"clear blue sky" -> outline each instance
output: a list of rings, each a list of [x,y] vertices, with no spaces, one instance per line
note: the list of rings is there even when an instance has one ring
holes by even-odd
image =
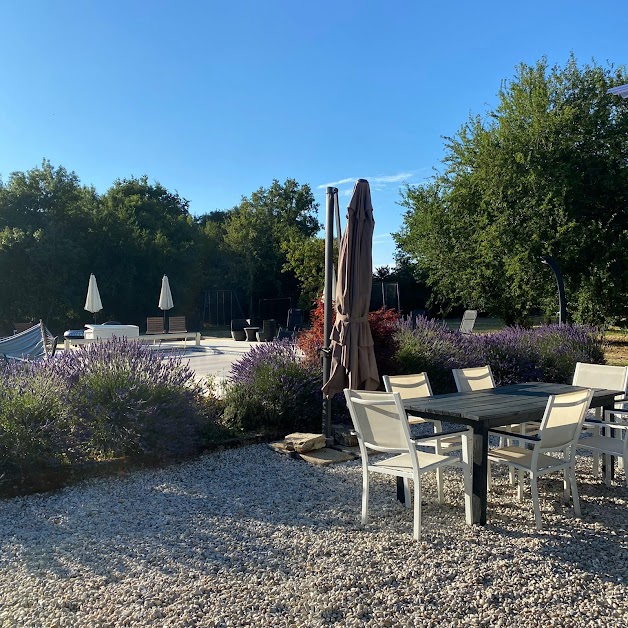
[[[550,63],[564,65],[573,50],[579,62],[628,63],[628,8],[622,1],[529,0],[525,3],[451,0],[438,3],[403,1],[292,1],[112,0],[3,0],[0,56],[3,68],[0,93],[0,174],[5,181],[11,171],[31,169],[45,158],[76,172],[82,181],[103,193],[115,179],[146,174],[189,200],[193,214],[230,208],[261,186],[290,177],[313,186],[323,217],[326,185],[339,182],[344,207],[356,178],[370,179],[376,222],[374,266],[392,263],[394,246],[390,234],[401,226],[402,210],[397,204],[402,183],[418,184],[432,173],[443,157],[443,135],[453,135],[470,115],[495,107],[501,80],[511,78],[518,62],[534,63],[545,54]]]

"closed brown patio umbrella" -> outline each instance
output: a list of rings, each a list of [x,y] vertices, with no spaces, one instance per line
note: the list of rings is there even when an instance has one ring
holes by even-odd
[[[323,385],[323,394],[330,397],[346,388],[370,390],[375,390],[379,384],[378,372],[374,353],[372,337],[368,319],[372,282],[372,243],[374,224],[369,182],[361,178],[356,183],[351,200],[348,206],[347,222],[340,244],[336,298],[337,316],[331,335],[331,372],[329,380]]]

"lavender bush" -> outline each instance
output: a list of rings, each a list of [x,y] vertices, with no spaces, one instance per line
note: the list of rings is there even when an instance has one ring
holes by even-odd
[[[427,372],[434,393],[450,392],[453,385],[451,370],[463,364],[467,366],[474,366],[483,364],[483,358],[472,338],[449,330],[441,321],[419,317],[413,330],[409,319],[400,320],[395,339],[397,350],[395,357],[398,364],[398,373],[405,374]]]
[[[76,352],[65,352],[52,361],[33,363],[12,363],[0,373],[0,439],[3,464],[9,466],[109,458],[124,455],[180,455],[195,452],[202,442],[203,429],[216,418],[216,400],[194,380],[193,372],[177,357],[165,360],[146,345],[114,338],[108,341],[87,346]]]
[[[242,432],[260,429],[270,432],[321,431],[321,371],[319,366],[303,359],[300,351],[291,341],[276,341],[255,346],[233,365],[226,389],[223,422],[225,426]]]
[[[15,474],[31,464],[51,465],[74,460],[77,450],[72,427],[71,412],[64,400],[65,382],[56,372],[33,364],[14,362],[3,368],[0,379],[0,474]]]
[[[527,381],[548,381],[568,384],[572,378],[576,362],[604,363],[603,334],[597,328],[575,325],[551,325],[530,329],[510,327],[495,333],[466,335],[447,329],[438,321],[419,318],[414,331],[407,320],[401,321],[396,335],[397,351],[396,357],[401,373],[427,372],[435,394],[456,391],[450,369],[476,366],[487,364],[491,366],[497,385],[505,385]]]

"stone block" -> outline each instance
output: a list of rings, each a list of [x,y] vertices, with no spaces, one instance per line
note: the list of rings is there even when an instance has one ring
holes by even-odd
[[[288,448],[298,453],[304,453],[324,448],[326,444],[325,436],[323,434],[303,433],[298,432],[287,435],[284,440]]]

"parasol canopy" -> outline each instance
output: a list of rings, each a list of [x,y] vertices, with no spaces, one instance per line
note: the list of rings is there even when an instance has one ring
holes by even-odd
[[[347,221],[340,245],[336,299],[337,314],[335,323],[331,333],[331,372],[329,380],[323,385],[323,394],[330,397],[346,388],[356,389],[375,390],[379,384],[379,379],[368,318],[372,284],[372,241],[374,228],[373,211],[368,181],[361,179],[356,182],[351,200],[347,209]]]
[[[95,319],[95,314],[103,309],[101,300],[95,276],[92,272],[90,275],[88,286],[87,295],[84,309],[94,314],[94,321]]]

